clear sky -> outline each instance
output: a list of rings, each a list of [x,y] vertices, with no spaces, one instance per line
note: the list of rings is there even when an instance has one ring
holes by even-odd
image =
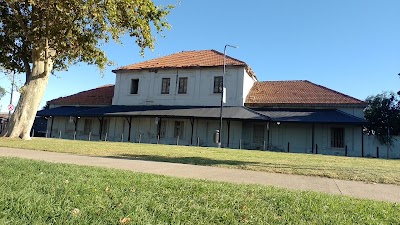
[[[134,39],[123,38],[124,45],[109,44],[103,47],[109,58],[117,64],[108,68],[102,77],[96,67],[83,64],[72,66],[67,72],[57,72],[50,80],[42,102],[41,107],[49,100],[108,84],[114,84],[115,77],[111,70],[117,67],[175,53],[180,51],[214,49],[222,52],[225,44],[238,45],[238,49],[227,48],[227,54],[246,62],[254,71],[260,81],[291,80],[308,80],[362,100],[368,96],[378,94],[384,91],[400,91],[400,85],[400,47],[400,0],[340,0],[332,1],[310,0],[246,0],[183,0],[179,2],[172,0],[157,0],[156,4],[178,4],[168,17],[168,22],[172,25],[171,29],[164,32],[165,38],[156,35],[157,43],[153,52],[147,50],[143,59],[139,54],[139,48],[134,45]],[[6,111],[10,98],[9,93],[0,102],[1,111]],[[10,81],[0,73],[0,85],[8,89]],[[16,95],[13,104],[17,103]]]

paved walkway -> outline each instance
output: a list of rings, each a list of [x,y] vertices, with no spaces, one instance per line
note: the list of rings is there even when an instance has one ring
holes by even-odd
[[[201,179],[216,181],[221,181],[235,183],[269,185],[291,189],[300,190],[308,190],[333,194],[351,196],[361,198],[394,202],[400,202],[400,186],[396,185],[380,184],[375,184],[353,181],[348,181],[317,177],[295,175],[271,173],[233,169],[173,163],[159,162],[128,159],[120,159],[105,157],[82,156],[63,153],[59,153],[29,150],[6,148],[0,147],[0,156],[17,157],[36,160],[41,160],[49,162],[73,164],[112,168],[127,170],[138,172],[164,175],[177,177]]]

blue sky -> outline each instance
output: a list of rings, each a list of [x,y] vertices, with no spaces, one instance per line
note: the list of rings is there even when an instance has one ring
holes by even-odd
[[[135,63],[186,50],[214,49],[222,52],[225,44],[238,45],[238,49],[227,49],[228,55],[246,62],[255,71],[260,81],[279,80],[308,80],[362,100],[368,96],[378,94],[384,91],[400,91],[400,53],[400,1],[396,0],[340,0],[332,1],[310,0],[250,0],[246,1],[232,0],[204,0],[200,1],[188,0],[175,1],[157,0],[156,4],[178,4],[167,19],[173,28],[164,32],[165,38],[156,35],[157,43],[153,52],[147,50],[143,59],[139,54],[139,48],[135,46],[133,39],[123,38],[123,45],[109,44],[103,47],[109,58],[117,64],[108,68],[102,77],[96,67],[83,64],[72,66],[67,72],[57,72],[50,80],[41,105],[47,101],[58,97],[65,96],[106,84],[114,84],[115,77],[111,70],[119,66]],[[6,111],[11,96],[7,95],[0,101],[0,111]],[[9,80],[0,73],[0,85],[8,89]],[[13,103],[17,103],[16,96]]]

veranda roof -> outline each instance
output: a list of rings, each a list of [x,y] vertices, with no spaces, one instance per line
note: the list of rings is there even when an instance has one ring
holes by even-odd
[[[167,117],[190,118],[216,119],[220,118],[220,107],[213,107],[205,106],[201,107],[193,106],[128,106],[112,105],[114,106],[98,107],[79,107],[65,106],[38,111],[37,116],[55,116],[70,117],[68,116],[81,117]],[[260,114],[246,107],[230,107],[228,106],[223,108],[223,119],[242,120],[256,120],[269,121],[268,117]]]
[[[159,117],[182,118],[220,119],[220,107],[202,106],[204,107],[190,106],[126,106],[114,105],[103,107],[81,107],[65,106],[38,111],[37,116],[52,116],[71,117],[69,116],[80,117]],[[234,107],[225,106],[223,109],[223,119],[240,120],[269,121],[282,122],[309,123],[331,123],[354,124],[364,124],[365,120],[336,109],[274,109],[268,108],[264,109],[260,108]]]
[[[268,117],[273,121],[280,122],[288,122],[311,123],[332,123],[355,124],[364,124],[366,121],[363,119],[346,113],[336,109],[253,109],[258,112]]]

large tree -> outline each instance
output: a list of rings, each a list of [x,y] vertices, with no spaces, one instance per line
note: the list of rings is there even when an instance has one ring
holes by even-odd
[[[157,6],[150,0],[5,0],[0,0],[0,66],[17,73],[25,73],[25,85],[20,90],[20,98],[9,125],[3,134],[10,137],[18,137],[29,140],[29,132],[33,124],[36,113],[48,82],[49,76],[54,70],[66,70],[72,63],[83,62],[95,65],[102,69],[107,65],[108,61],[104,52],[100,49],[100,45],[112,39],[116,42],[120,42],[120,37],[126,34],[134,37],[142,55],[145,48],[153,49],[155,40],[152,29],[159,33],[170,26],[165,19],[172,7],[170,5],[165,7]]]
[[[381,143],[390,146],[393,142],[394,135],[400,135],[400,102],[398,98],[395,93],[383,93],[373,96],[369,96],[365,101],[369,104],[364,111],[364,115],[366,120],[367,120],[366,131],[367,134],[374,134]]]

